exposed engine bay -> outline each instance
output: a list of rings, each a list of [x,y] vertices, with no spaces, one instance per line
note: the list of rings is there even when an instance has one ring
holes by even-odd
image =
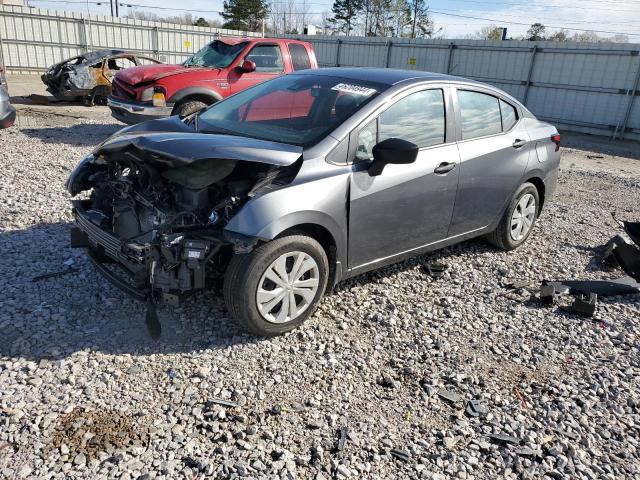
[[[184,294],[207,287],[210,279],[223,273],[227,261],[234,252],[251,247],[224,231],[224,227],[246,202],[270,189],[278,188],[291,182],[300,167],[301,159],[288,166],[223,159],[204,159],[176,166],[175,162],[154,153],[129,145],[122,149],[87,157],[70,176],[67,186],[72,195],[87,191],[85,200],[73,200],[77,226],[72,235],[72,246],[86,247],[94,265],[107,270],[100,272],[109,277],[111,271],[103,264],[116,263],[128,272],[128,283],[110,278],[114,284],[131,294],[137,292],[140,300],[151,299],[155,302],[176,305]]]

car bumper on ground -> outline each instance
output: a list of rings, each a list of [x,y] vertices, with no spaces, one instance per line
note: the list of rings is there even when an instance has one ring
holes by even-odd
[[[172,104],[165,107],[158,107],[148,104],[143,103],[122,101],[109,96],[107,103],[112,112],[112,116],[123,123],[134,124],[149,120],[157,119],[167,117],[171,115],[173,108]]]

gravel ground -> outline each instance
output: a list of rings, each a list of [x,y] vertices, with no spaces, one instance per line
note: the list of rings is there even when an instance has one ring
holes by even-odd
[[[605,271],[593,249],[619,232],[608,212],[616,210],[621,218],[640,220],[640,149],[632,144],[622,154],[617,146],[587,145],[576,136],[564,150],[560,185],[526,245],[512,253],[499,252],[481,241],[472,241],[341,283],[303,328],[269,341],[242,334],[228,317],[218,291],[195,297],[179,309],[162,308],[163,337],[157,344],[147,337],[143,324],[144,307],[125,297],[96,274],[80,252],[67,247],[71,216],[63,183],[71,168],[98,142],[120,127],[100,115],[60,116],[55,107],[20,106],[20,126],[0,132],[0,252],[0,478],[277,478],[481,479],[510,478],[622,479],[640,477],[640,297],[603,298],[594,319],[576,317],[560,307],[543,307],[525,289],[510,291],[500,286],[511,281],[574,278],[613,278],[621,272]],[[431,259],[450,265],[443,277],[433,280],[421,267]],[[32,282],[37,275],[71,268],[77,272]],[[480,400],[478,417],[464,413],[470,399]],[[216,399],[234,402],[222,406]]]

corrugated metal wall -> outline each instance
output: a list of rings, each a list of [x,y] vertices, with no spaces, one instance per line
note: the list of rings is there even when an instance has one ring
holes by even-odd
[[[291,36],[313,42],[320,66],[361,66],[412,69],[448,73],[487,82],[501,88],[520,100],[536,115],[564,129],[611,136],[640,139],[640,90],[640,44],[589,44],[542,42],[402,39],[322,36]],[[147,54],[168,63],[177,63],[201,48],[216,35],[236,35],[259,36],[255,33],[169,24],[65,12],[54,13],[47,10],[0,6],[0,61],[11,71],[42,71],[50,65],[88,50],[107,48],[120,48]]]
[[[17,72],[41,71],[53,64],[87,51],[103,49],[122,49],[139,52],[159,59],[167,63],[177,63],[182,61],[189,55],[197,51],[216,36],[261,36],[256,33],[213,28],[207,28],[102,16],[89,16],[74,12],[52,12],[48,10],[6,6],[0,6],[0,63],[4,63],[8,70]]]
[[[313,43],[320,66],[386,67],[430,71],[462,76],[495,85],[522,101],[534,114],[564,129],[617,137],[640,139],[640,102],[639,97],[640,61],[639,44],[528,42],[522,41],[423,40],[323,36],[291,36]]]

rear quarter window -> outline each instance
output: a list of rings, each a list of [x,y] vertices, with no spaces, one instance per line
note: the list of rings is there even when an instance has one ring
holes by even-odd
[[[518,119],[517,111],[513,106],[502,100],[500,100],[500,107],[502,118],[502,123],[503,131],[507,132],[517,123]]]
[[[306,49],[303,45],[297,44],[289,44],[289,50],[294,71],[309,69],[311,68],[310,60],[308,53]]]

